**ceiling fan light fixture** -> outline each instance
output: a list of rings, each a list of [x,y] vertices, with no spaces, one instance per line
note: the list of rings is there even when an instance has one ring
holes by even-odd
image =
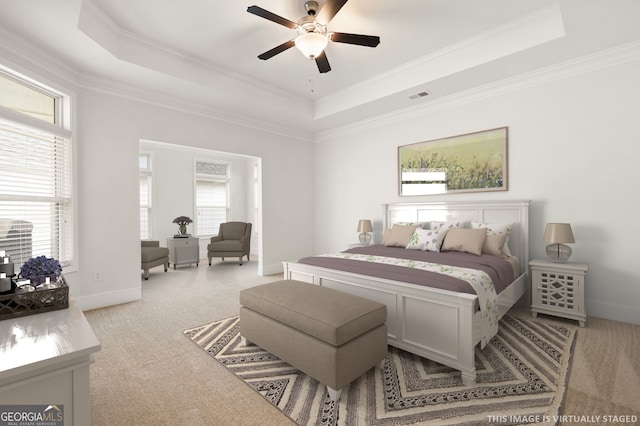
[[[307,15],[294,22],[255,5],[247,7],[247,12],[281,25],[290,29],[296,30],[297,36],[259,55],[258,59],[267,60],[295,46],[308,58],[314,60],[320,73],[326,73],[332,70],[324,50],[329,41],[369,47],[376,47],[380,42],[380,37],[370,35],[334,32],[327,31],[327,25],[346,3],[349,0],[324,0],[321,9],[317,1],[308,0],[304,4]],[[317,22],[316,15],[323,24]]]
[[[295,45],[308,59],[313,59],[319,56],[326,47],[328,43],[327,35],[316,32],[306,32],[299,35],[295,40]]]

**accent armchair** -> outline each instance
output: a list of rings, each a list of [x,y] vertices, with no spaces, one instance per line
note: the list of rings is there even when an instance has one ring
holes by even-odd
[[[228,222],[220,224],[218,236],[211,237],[211,242],[207,245],[208,253],[208,260],[210,266],[213,257],[221,257],[224,262],[224,257],[238,257],[240,266],[243,261],[243,256],[247,255],[247,260],[249,260],[252,224],[243,222]]]
[[[141,268],[144,272],[144,279],[148,281],[149,269],[156,266],[164,265],[164,271],[167,272],[169,265],[169,249],[164,247],[159,247],[159,241],[150,240],[141,241]]]

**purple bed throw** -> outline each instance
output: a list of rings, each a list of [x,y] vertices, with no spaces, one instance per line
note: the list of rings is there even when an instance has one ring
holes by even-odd
[[[459,252],[433,252],[417,250],[410,250],[399,247],[388,247],[381,245],[374,245],[355,248],[344,251],[348,253],[353,253],[413,260],[466,268],[480,270],[488,274],[493,281],[497,295],[512,283],[515,277],[511,264],[505,260],[491,255],[477,255]],[[371,262],[318,256],[301,258],[298,263],[380,278],[464,293],[475,294],[474,289],[465,281],[437,273],[400,266],[380,264]]]

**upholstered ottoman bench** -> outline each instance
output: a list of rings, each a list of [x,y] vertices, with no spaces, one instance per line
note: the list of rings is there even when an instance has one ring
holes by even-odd
[[[254,343],[327,386],[330,398],[335,401],[339,400],[342,388],[374,366],[381,367],[387,352],[386,305],[325,287],[292,280],[283,280],[246,289],[240,292],[240,334],[245,344]]]

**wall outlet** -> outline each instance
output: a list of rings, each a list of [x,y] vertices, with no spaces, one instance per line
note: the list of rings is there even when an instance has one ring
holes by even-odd
[[[93,282],[99,282],[103,280],[101,272],[97,271],[94,271],[93,274]]]

